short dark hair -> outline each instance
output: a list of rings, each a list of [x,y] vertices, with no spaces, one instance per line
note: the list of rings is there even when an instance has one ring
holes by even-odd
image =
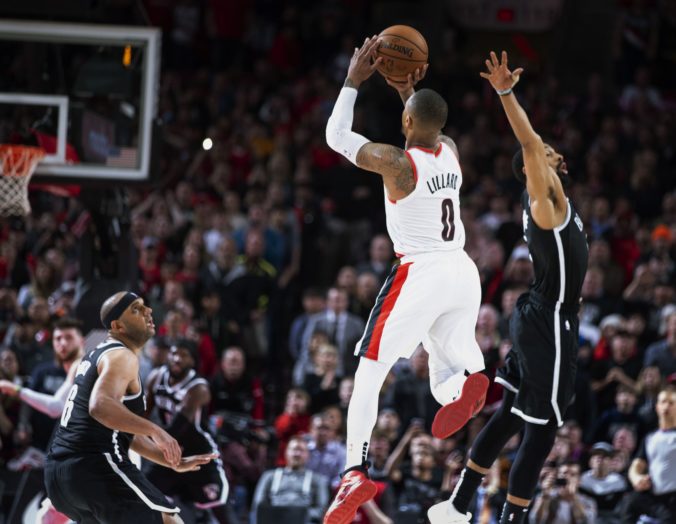
[[[74,329],[78,330],[83,335],[83,324],[80,320],[70,317],[63,317],[56,321],[54,325],[54,329],[66,330],[67,329]]]
[[[425,88],[418,91],[410,98],[410,111],[413,118],[418,120],[425,127],[437,129],[441,129],[445,126],[448,115],[448,106],[445,100],[436,91]]]
[[[524,171],[524,166],[523,151],[520,147],[515,153],[512,159],[512,169],[513,173],[519,182],[525,184],[526,182]]]
[[[181,338],[175,341],[174,346],[179,349],[185,349],[191,356],[194,362],[194,368],[197,368],[199,366],[200,358],[199,350],[197,344],[191,340],[185,338]]]
[[[309,287],[304,290],[302,296],[304,298],[320,298],[324,299],[326,296],[326,292],[316,287]]]

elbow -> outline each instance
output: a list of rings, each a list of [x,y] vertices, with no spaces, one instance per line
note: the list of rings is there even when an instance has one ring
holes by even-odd
[[[339,140],[337,135],[339,134],[338,129],[334,125],[330,118],[326,127],[325,133],[326,143],[332,150],[337,151],[337,145]]]
[[[92,396],[89,403],[89,409],[88,409],[90,416],[99,422],[103,424],[102,420],[104,411],[104,405],[103,407],[104,402],[98,397]]]
[[[64,405],[59,404],[54,406],[49,406],[46,411],[46,414],[51,418],[59,418],[62,413]]]

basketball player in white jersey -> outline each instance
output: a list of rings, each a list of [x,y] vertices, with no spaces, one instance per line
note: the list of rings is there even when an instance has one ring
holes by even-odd
[[[465,232],[460,216],[459,192],[463,180],[454,141],[440,133],[447,119],[447,105],[440,95],[427,88],[414,93],[413,87],[425,71],[419,71],[398,89],[405,105],[402,117],[402,130],[406,140],[405,149],[372,142],[351,130],[358,86],[371,76],[380,60],[375,55],[379,40],[375,37],[366,39],[361,49],[355,49],[344,84],[327,125],[326,136],[328,145],[360,168],[380,174],[384,182],[387,228],[401,263],[394,267],[380,292],[370,316],[366,330],[355,351],[360,358],[347,419],[347,463],[337,495],[325,517],[324,524],[346,524],[351,522],[358,507],[375,495],[376,487],[368,478],[366,460],[369,440],[376,421],[380,389],[393,364],[401,357],[410,357],[421,341],[429,354],[430,382],[433,395],[442,406],[435,418],[432,428],[434,436],[445,438],[457,431],[483,406],[488,380],[480,371],[484,369],[484,360],[474,335],[481,295],[478,270],[464,250]]]

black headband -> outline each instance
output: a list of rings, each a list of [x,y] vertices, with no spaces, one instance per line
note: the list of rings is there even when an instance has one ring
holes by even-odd
[[[132,292],[126,292],[125,294],[117,303],[108,313],[102,320],[103,325],[107,330],[111,329],[112,321],[118,320],[131,303],[140,298],[138,295]]]

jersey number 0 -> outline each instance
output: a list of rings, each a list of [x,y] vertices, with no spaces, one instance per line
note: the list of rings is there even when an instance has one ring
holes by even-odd
[[[443,228],[441,236],[444,241],[453,241],[455,232],[454,215],[454,208],[452,199],[448,198],[442,201],[442,219]]]

